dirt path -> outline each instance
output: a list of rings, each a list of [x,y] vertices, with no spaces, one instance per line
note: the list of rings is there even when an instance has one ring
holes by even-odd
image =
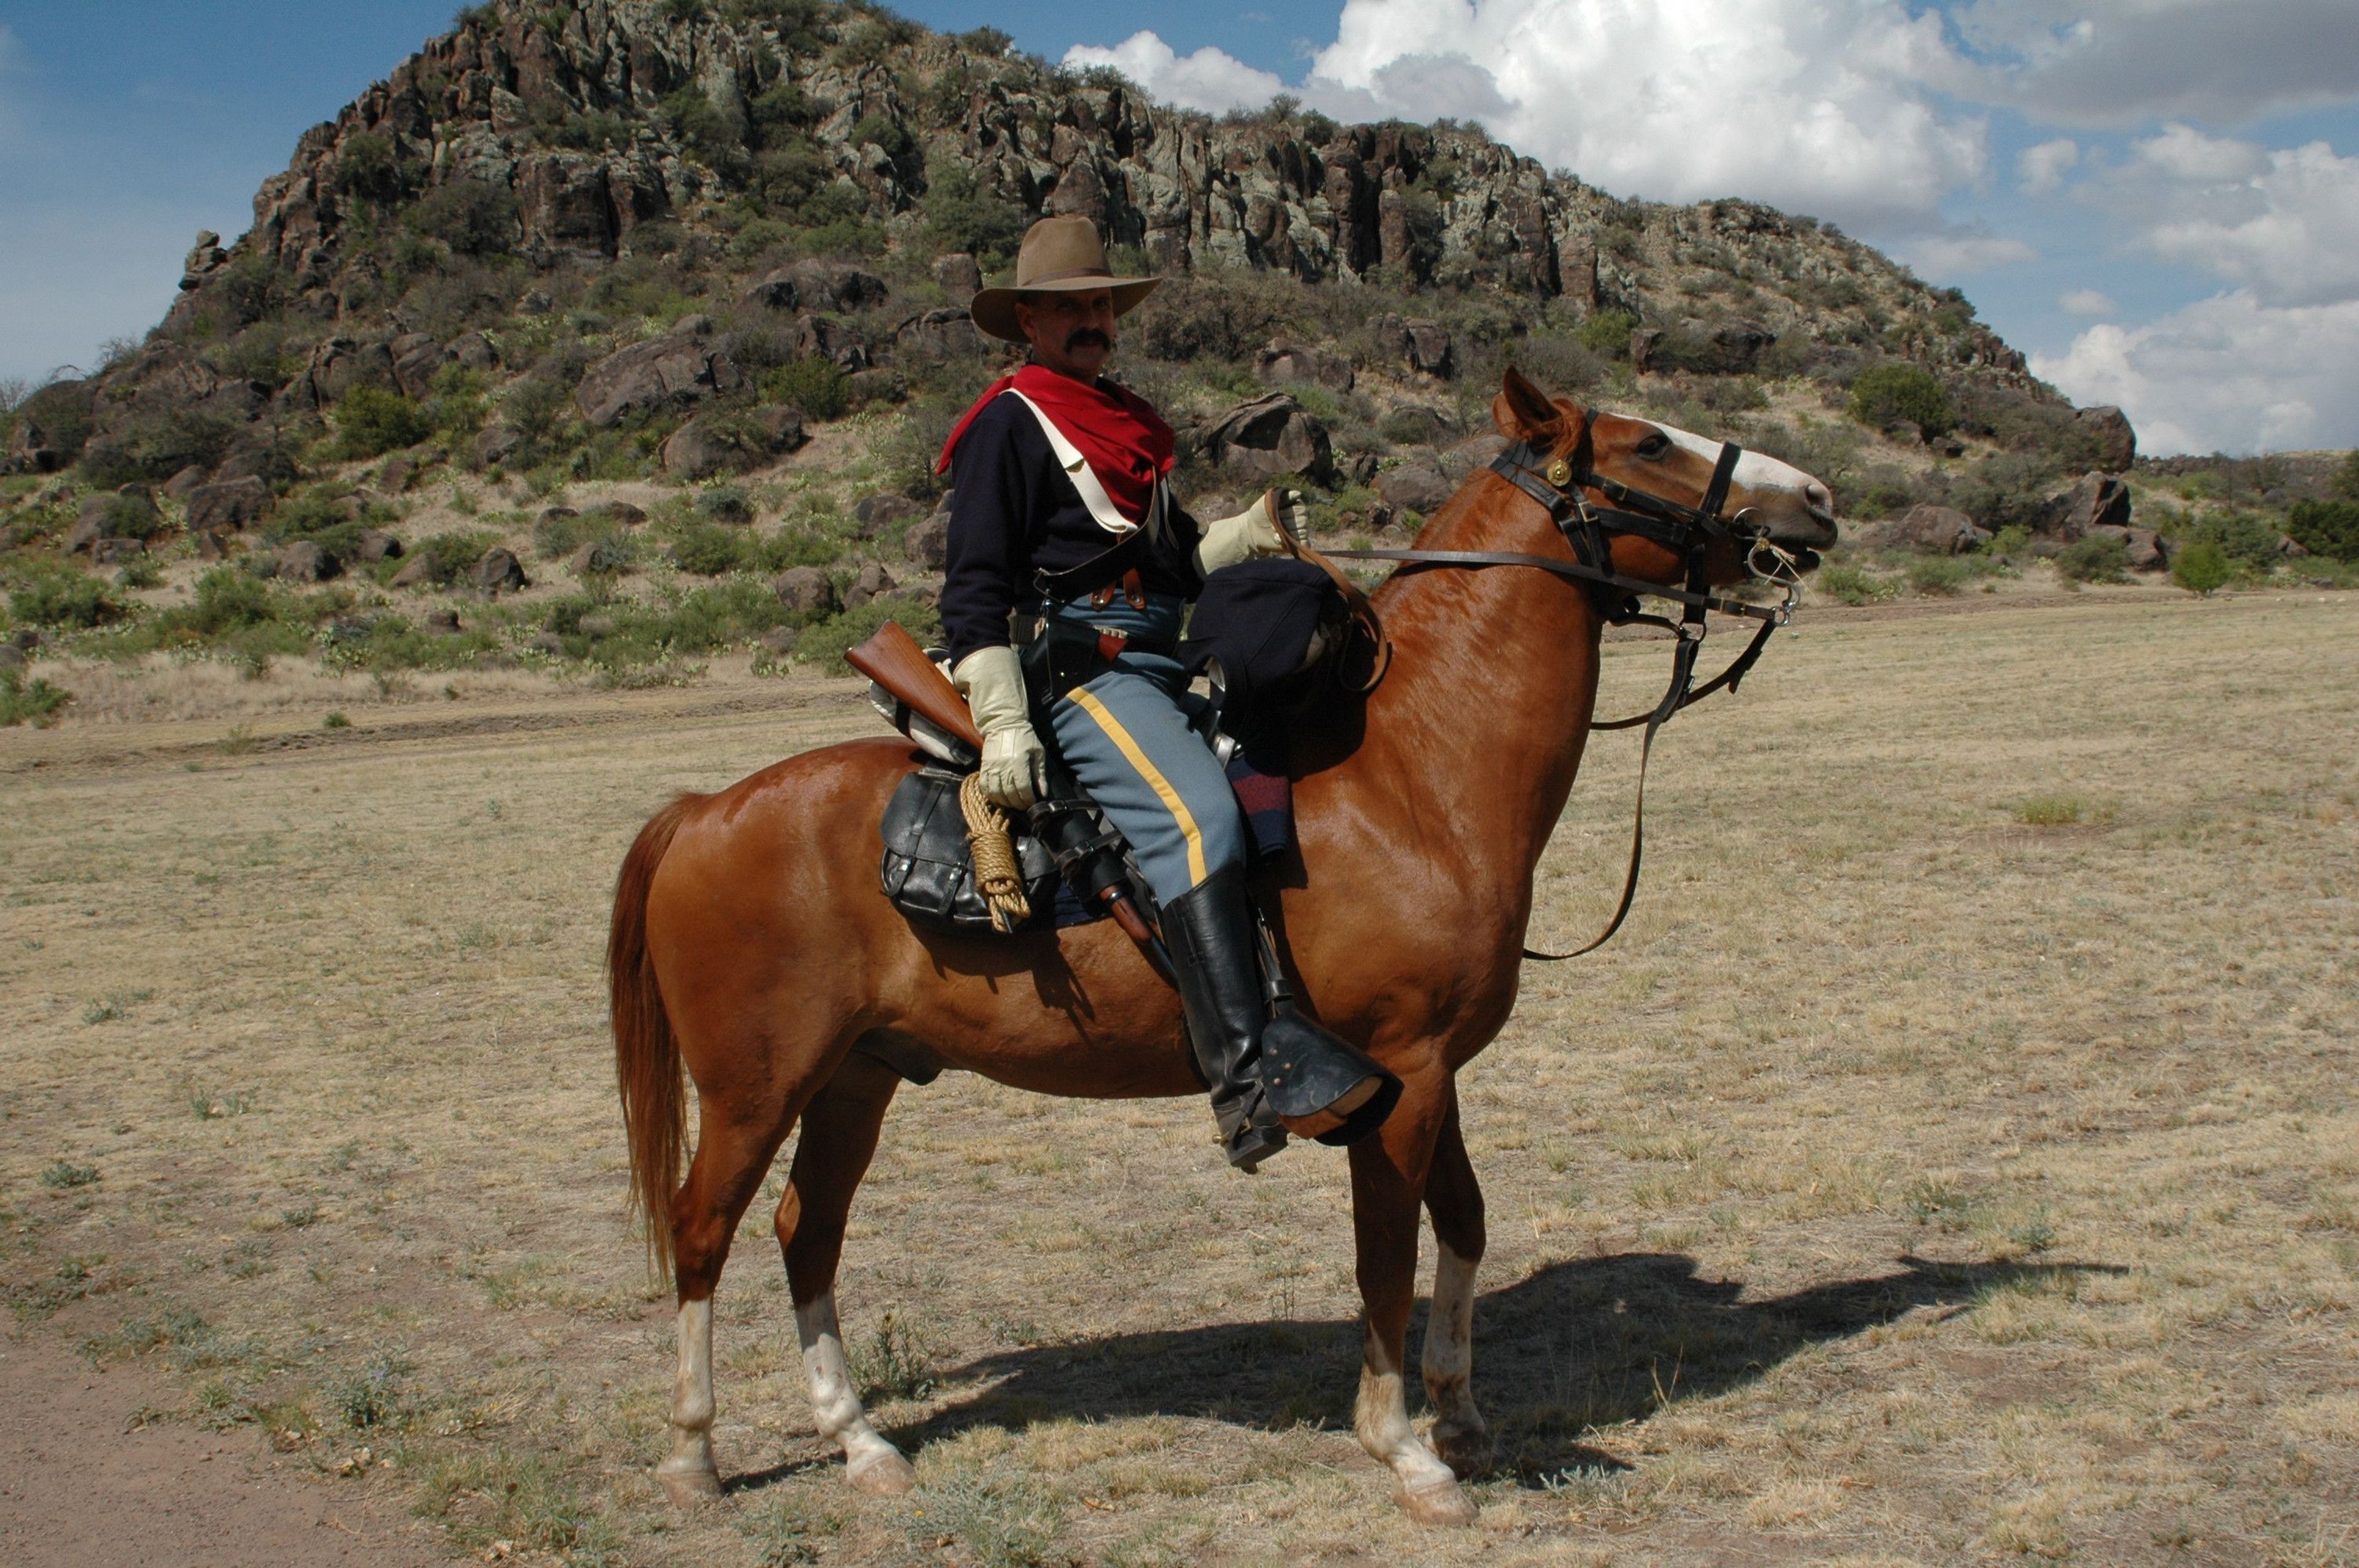
[[[422,1565],[442,1562],[425,1530],[384,1501],[375,1482],[342,1481],[333,1488],[263,1453],[251,1428],[217,1434],[168,1421],[143,1422],[143,1412],[179,1403],[179,1395],[142,1368],[117,1365],[98,1371],[46,1337],[0,1337],[0,1560],[19,1568],[125,1568],[190,1564],[230,1568],[345,1563]]]

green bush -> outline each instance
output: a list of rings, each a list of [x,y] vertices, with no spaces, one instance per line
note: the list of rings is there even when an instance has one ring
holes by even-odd
[[[679,570],[696,575],[713,577],[752,566],[758,542],[744,528],[695,522],[678,528],[668,555]]]
[[[2295,503],[2288,513],[2287,534],[2313,555],[2345,562],[2359,561],[2359,499],[2330,501],[2303,501]]]
[[[0,728],[29,723],[36,728],[47,728],[71,698],[71,695],[42,677],[27,680],[19,669],[0,667]]]
[[[2200,597],[2207,597],[2232,579],[2234,569],[2224,550],[2216,540],[2200,538],[2181,546],[2173,556],[2170,570],[2174,583]]]
[[[1956,415],[1947,391],[1932,373],[1914,364],[1884,364],[1864,371],[1853,384],[1850,411],[1854,418],[1876,429],[1888,429],[1902,420],[1916,423],[1928,438],[1945,434],[1954,427]]]
[[[105,535],[143,540],[151,540],[164,530],[165,524],[160,513],[152,503],[139,496],[116,493],[104,496],[98,512]]]
[[[937,253],[971,252],[985,268],[996,268],[1013,254],[1025,230],[1023,208],[985,189],[973,166],[962,157],[952,157],[928,161],[928,189],[924,199],[928,242]]]
[[[1971,579],[1977,575],[1967,561],[1951,557],[1929,557],[1911,561],[1906,572],[1910,590],[1921,595],[1932,597],[1952,597]]]
[[[1580,345],[1591,352],[1610,359],[1627,358],[1630,335],[1639,325],[1638,318],[1625,311],[1612,309],[1597,313],[1582,323],[1574,336]]]
[[[363,386],[351,390],[335,407],[333,420],[336,431],[334,456],[346,460],[366,460],[417,444],[434,433],[437,422],[427,410],[404,395],[378,388]]]
[[[1861,568],[1843,563],[1832,563],[1822,567],[1810,580],[1818,589],[1848,605],[1856,606],[1894,598],[1897,590],[1890,581],[1875,577]]]
[[[2055,557],[2059,575],[2073,582],[2115,583],[2126,580],[2130,560],[2127,546],[2120,538],[2110,535],[2089,535],[2070,544]]]
[[[427,582],[436,587],[449,587],[463,578],[488,549],[498,542],[498,535],[484,530],[458,530],[430,537],[413,546],[404,563],[405,569],[409,561],[422,561]]]
[[[209,569],[198,580],[190,604],[168,613],[168,619],[208,638],[275,622],[281,616],[280,598],[266,582],[223,564]]]
[[[27,571],[8,596],[11,618],[20,625],[85,630],[119,620],[127,612],[104,582],[71,568],[60,565],[44,565]]]
[[[777,368],[762,376],[758,388],[765,402],[789,406],[818,420],[839,418],[849,409],[850,398],[846,374],[830,360],[813,355]]]
[[[462,177],[429,189],[408,211],[405,221],[415,232],[440,241],[460,255],[480,257],[504,254],[521,235],[519,206],[511,189]]]
[[[2280,535],[2271,524],[2251,514],[2233,510],[2212,514],[2198,523],[2184,535],[2189,540],[2209,540],[2218,545],[2232,565],[2264,575],[2277,564]]]
[[[2032,534],[2029,528],[2018,523],[2008,524],[1999,529],[1986,546],[1986,553],[1991,557],[2002,558],[2019,557],[2031,552]]]
[[[872,636],[887,621],[898,622],[923,645],[929,645],[940,637],[940,618],[932,607],[908,599],[890,597],[875,600],[806,631],[795,647],[795,658],[816,665],[822,673],[843,674],[842,656],[847,650]]]

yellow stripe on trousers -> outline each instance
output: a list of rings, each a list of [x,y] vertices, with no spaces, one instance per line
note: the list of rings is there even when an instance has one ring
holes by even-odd
[[[1093,695],[1081,687],[1069,692],[1068,698],[1082,708],[1114,742],[1122,754],[1142,776],[1176,821],[1185,839],[1190,885],[1201,884],[1207,875],[1200,829],[1182,798],[1111,711]]]

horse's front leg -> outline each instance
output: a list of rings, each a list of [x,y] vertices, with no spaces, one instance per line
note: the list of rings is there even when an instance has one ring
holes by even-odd
[[[1406,1074],[1402,1099],[1379,1132],[1351,1147],[1358,1279],[1365,1312],[1363,1372],[1354,1411],[1354,1429],[1364,1447],[1395,1473],[1397,1502],[1419,1523],[1469,1525],[1476,1514],[1450,1467],[1418,1436],[1408,1419],[1404,1381],[1406,1331],[1413,1302],[1420,1205],[1451,1094],[1450,1075],[1436,1055],[1434,1065],[1419,1074]]]
[[[1473,1312],[1476,1271],[1486,1246],[1483,1196],[1462,1140],[1453,1081],[1424,1195],[1437,1238],[1437,1261],[1422,1354],[1423,1380],[1437,1418],[1430,1437],[1436,1452],[1462,1479],[1477,1476],[1491,1465],[1494,1440],[1472,1394]]]

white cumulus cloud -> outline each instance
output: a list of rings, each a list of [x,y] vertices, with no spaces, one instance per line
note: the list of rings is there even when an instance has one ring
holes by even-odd
[[[2093,288],[2080,288],[2064,292],[2058,298],[2059,307],[2071,315],[2092,318],[2114,315],[2119,310],[2116,303],[2110,296]]]
[[[2190,304],[2157,322],[2134,328],[2101,323],[2082,331],[2062,355],[2031,355],[2031,370],[2082,405],[2112,403],[2124,408],[2138,432],[2140,449],[2159,455],[2181,452],[2275,450],[2359,445],[2359,300],[2292,307],[2269,307],[2244,289]]]
[[[1141,30],[1113,48],[1077,45],[1068,49],[1062,63],[1074,69],[1112,68],[1160,99],[1187,107],[1216,113],[1259,107],[1287,89],[1278,76],[1249,66],[1211,45],[1182,58],[1154,31]]]
[[[1959,74],[1937,12],[1915,16],[1897,0],[1346,0],[1334,42],[1316,53],[1307,81],[1292,88],[1211,48],[1180,57],[1153,33],[1138,33],[1113,49],[1077,47],[1065,55],[1067,65],[1112,65],[1161,98],[1210,111],[1261,103],[1281,89],[1343,119],[1473,119],[1522,152],[1610,189],[1679,202],[1735,194],[1862,226],[1930,223],[1945,192],[1980,180],[1987,166],[1986,128],[1979,115],[1943,103],[1933,90]]]
[[[1958,229],[1924,235],[1908,241],[1900,249],[1901,257],[1925,277],[1942,278],[1985,271],[2039,259],[2038,250],[2020,239],[1980,230]]]
[[[2066,175],[2080,160],[2081,151],[2076,142],[2069,138],[2058,138],[2040,143],[2025,150],[2018,156],[2017,169],[2021,189],[2027,194],[2040,195],[2051,193],[2060,187]]]
[[[2157,254],[2250,288],[2267,306],[2317,305],[2359,298],[2359,157],[2341,157],[2324,141],[2282,149],[2207,135],[2183,125],[2170,125],[2160,135],[2136,143],[2127,162],[2091,192],[2092,198],[2138,222],[2140,243]]]

